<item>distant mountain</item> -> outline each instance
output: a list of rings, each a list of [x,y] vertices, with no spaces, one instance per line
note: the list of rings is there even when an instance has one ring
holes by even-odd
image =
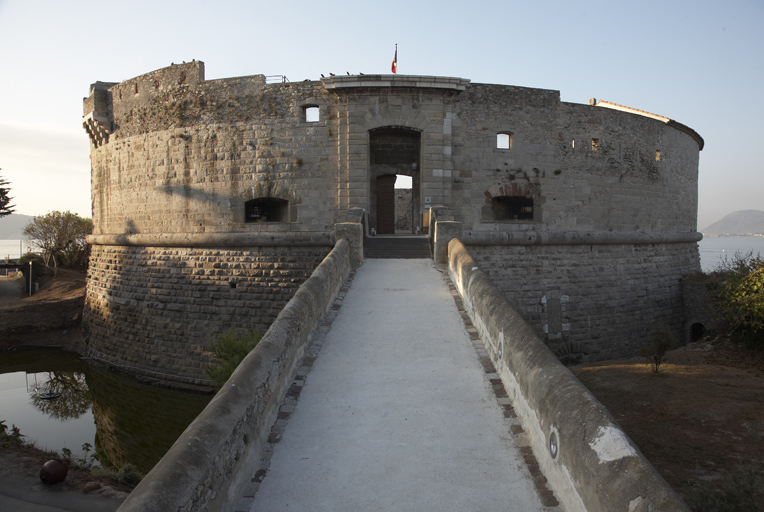
[[[0,218],[0,239],[24,239],[23,230],[26,226],[35,217],[26,215],[13,213],[13,214],[5,216]]]
[[[733,212],[702,230],[700,231],[705,235],[729,235],[764,234],[764,211],[754,210],[744,210]]]

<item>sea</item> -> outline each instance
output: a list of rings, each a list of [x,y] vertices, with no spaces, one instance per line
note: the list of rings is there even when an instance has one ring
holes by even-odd
[[[0,260],[13,259],[19,258],[22,254],[34,250],[32,245],[28,240],[10,239],[0,239]]]
[[[729,236],[727,237],[705,237],[699,243],[701,269],[705,272],[713,271],[724,258],[732,258],[737,253],[744,255],[748,253],[764,255],[764,236]],[[27,240],[9,239],[0,241],[0,260],[17,258],[24,253],[33,249],[31,245]]]
[[[705,236],[699,243],[699,248],[701,264],[701,270],[704,272],[709,272],[715,269],[723,260],[734,258],[737,253],[744,256],[751,252],[753,256],[760,255],[764,258],[764,236],[735,236],[715,237]]]

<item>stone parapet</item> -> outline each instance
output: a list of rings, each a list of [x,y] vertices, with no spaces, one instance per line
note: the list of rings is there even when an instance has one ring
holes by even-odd
[[[349,243],[343,239],[321,263],[283,309],[256,347],[246,357],[209,404],[160,461],[131,493],[119,509],[120,512],[152,512],[204,510],[209,511],[231,511],[255,473],[268,443],[268,434],[277,416],[278,408],[287,392],[297,367],[322,318],[326,314],[350,274]]]
[[[481,270],[481,266],[457,239],[449,243],[449,274],[460,294],[466,311],[478,331],[510,397],[544,475],[568,512],[602,512],[659,510],[665,512],[689,512],[689,508],[660,476],[621,429],[610,414],[558,360],[507,301],[502,293]]]

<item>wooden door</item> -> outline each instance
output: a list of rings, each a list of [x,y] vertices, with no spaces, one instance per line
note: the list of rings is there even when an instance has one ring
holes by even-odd
[[[378,176],[377,181],[377,234],[395,234],[395,197],[394,186],[396,179],[396,175],[392,174]]]

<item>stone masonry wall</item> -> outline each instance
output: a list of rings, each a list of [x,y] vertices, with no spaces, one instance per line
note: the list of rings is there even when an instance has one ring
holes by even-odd
[[[206,81],[203,63],[194,61],[160,69],[120,83],[96,82],[85,100],[83,125],[91,140],[93,220],[94,246],[86,316],[92,353],[117,364],[179,376],[191,382],[204,378],[201,369],[209,358],[203,349],[216,331],[212,323],[266,327],[286,299],[293,279],[314,268],[329,248],[297,249],[296,244],[261,250],[261,262],[239,247],[202,248],[208,239],[242,240],[250,236],[271,242],[326,236],[356,208],[365,210],[371,230],[376,227],[376,177],[381,174],[406,174],[412,177],[413,231],[418,228],[427,207],[449,207],[451,220],[462,223],[465,236],[560,232],[572,238],[611,232],[619,242],[600,245],[519,245],[476,248],[475,256],[513,304],[545,338],[564,359],[585,360],[633,353],[655,323],[664,321],[678,332],[681,326],[679,277],[700,270],[696,244],[630,242],[667,233],[693,234],[696,230],[698,159],[704,141],[690,129],[667,118],[632,109],[563,103],[559,91],[490,84],[474,84],[463,78],[404,75],[342,75],[294,83],[267,83],[264,75]],[[279,222],[247,222],[245,203],[259,198],[278,211]],[[515,218],[510,208],[526,208],[532,199],[532,218]],[[153,247],[147,240],[170,240],[175,249]],[[229,287],[239,271],[249,276],[235,289]],[[497,133],[508,136],[509,148],[497,148]],[[282,276],[281,263],[295,265]],[[241,286],[254,294],[243,301]]]
[[[570,364],[635,355],[641,346],[648,344],[650,332],[658,324],[664,324],[673,329],[678,340],[685,338],[681,330],[684,320],[680,279],[684,275],[694,272],[699,264],[697,245],[693,243],[674,243],[668,244],[508,246],[498,247],[470,246],[469,251],[513,307],[528,322],[538,335],[562,361]]]
[[[203,368],[212,362],[207,348],[217,335],[231,328],[241,334],[257,328],[264,333],[290,298],[329,252],[330,248],[298,248],[294,247],[254,248],[250,250],[100,246],[94,245],[91,252],[85,312],[86,337],[89,355],[120,367],[129,367],[133,372],[145,377],[173,382],[179,386],[210,387]]]
[[[222,80],[203,81],[203,66],[199,62],[172,66],[112,86],[109,90],[113,112],[113,131],[107,144],[92,148],[91,156],[93,172],[91,182],[95,234],[140,233],[178,233],[286,231],[330,231],[337,220],[336,135],[334,108],[320,82],[266,84],[263,75]],[[260,197],[273,197],[289,201],[289,222],[264,225],[244,223],[245,201]],[[306,121],[305,108],[320,104],[319,121]],[[85,102],[85,110],[94,108],[92,102]]]
[[[699,140],[674,126],[653,118],[600,107],[559,102],[559,92],[525,88],[472,83],[458,98],[458,119],[454,124],[454,158],[452,210],[455,220],[463,222],[466,230],[533,230],[696,231]],[[534,211],[533,220],[491,220],[485,218],[482,208],[489,208],[491,198],[502,195],[533,197]],[[512,134],[510,149],[498,149],[496,138],[498,133]]]

